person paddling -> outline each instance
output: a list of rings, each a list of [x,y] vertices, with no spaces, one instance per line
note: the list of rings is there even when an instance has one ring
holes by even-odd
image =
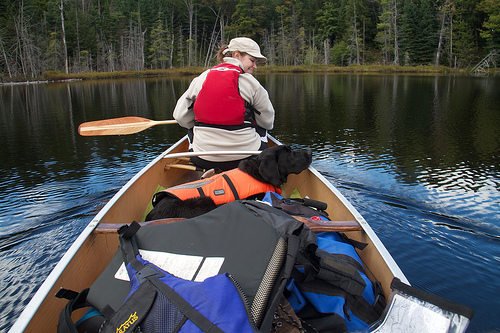
[[[268,59],[261,54],[259,45],[252,39],[245,37],[232,38],[229,44],[221,47],[217,53],[218,65],[204,72],[192,80],[189,87],[179,99],[174,110],[173,116],[181,126],[187,128],[191,151],[197,152],[231,150],[262,150],[267,148],[267,131],[272,129],[274,124],[275,111],[269,98],[269,94],[252,74],[260,62],[264,62]],[[250,157],[243,155],[219,155],[215,156],[199,156],[191,158],[192,163],[204,169],[217,168],[223,170],[227,170],[235,168],[241,160]]]

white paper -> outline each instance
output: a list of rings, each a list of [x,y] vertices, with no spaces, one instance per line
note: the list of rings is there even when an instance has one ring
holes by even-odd
[[[146,260],[175,276],[187,280],[202,281],[209,277],[217,275],[224,261],[224,257],[207,257],[187,255],[145,250],[140,249],[139,252],[144,260]],[[116,273],[114,277],[121,280],[130,281],[124,264],[122,264]]]

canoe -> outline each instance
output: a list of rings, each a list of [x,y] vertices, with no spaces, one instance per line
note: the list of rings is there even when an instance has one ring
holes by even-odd
[[[87,288],[96,280],[111,260],[119,244],[116,233],[106,232],[117,225],[141,220],[148,205],[159,184],[168,187],[199,179],[201,172],[193,170],[188,164],[188,144],[186,136],[152,161],[123,186],[90,222],[67,251],[38,290],[9,332],[22,332],[56,331],[59,314],[68,301],[53,297],[61,287],[77,291]],[[284,198],[289,196],[292,190],[297,189],[301,195],[328,203],[327,211],[332,221],[343,228],[350,239],[369,244],[364,250],[358,252],[366,266],[370,278],[381,283],[386,299],[391,295],[391,282],[395,277],[405,284],[410,284],[405,276],[385,247],[370,226],[360,214],[332,184],[328,181],[313,167],[309,168],[298,175],[290,175],[282,188]],[[277,140],[270,136],[270,145],[280,144]]]

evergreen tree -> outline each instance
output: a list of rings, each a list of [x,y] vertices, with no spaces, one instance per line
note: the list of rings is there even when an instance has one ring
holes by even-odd
[[[157,69],[159,64],[161,69],[165,69],[167,61],[169,60],[168,56],[169,52],[169,48],[167,38],[167,32],[163,26],[163,21],[161,17],[157,19],[156,23],[151,32],[151,45],[149,49],[150,53],[149,58],[153,67],[153,68]]]
[[[379,32],[377,35],[377,40],[381,43],[382,51],[384,62],[387,66],[391,61],[391,53],[393,49],[392,40],[394,32],[393,29],[393,24],[392,13],[388,0],[381,0],[381,14],[379,17],[380,21],[377,25]]]
[[[255,39],[269,59],[269,65],[309,65],[332,62],[343,66],[355,63],[380,63],[431,64],[437,59],[452,66],[462,67],[472,66],[493,49],[500,47],[500,35],[499,0],[236,0],[101,0],[97,1],[65,0],[0,0],[0,75],[12,77],[18,75],[35,76],[46,70],[64,71],[63,18],[69,71],[73,72],[155,68],[195,65],[213,65],[213,54],[221,44],[236,36],[247,36]]]
[[[430,64],[433,59],[436,46],[438,23],[436,13],[431,0],[423,0],[418,4],[413,1],[406,1],[403,10],[401,17],[400,46],[405,58],[410,60],[411,63],[418,64]]]
[[[483,12],[478,11],[476,0],[456,0],[456,10],[454,15],[453,28],[454,52],[457,56],[457,65],[460,67],[474,66],[476,62],[480,60],[485,54],[479,52],[479,47],[483,41],[480,38],[479,33],[482,24],[487,18]]]
[[[492,0],[482,0],[480,4],[478,5],[478,9],[482,11],[488,15],[487,19],[483,22],[482,27],[483,28],[480,34],[488,43],[488,48],[500,50],[500,2]]]
[[[317,20],[319,28],[319,33],[325,38],[327,38],[333,43],[340,41],[343,37],[346,26],[346,11],[345,0],[336,0],[338,1],[325,2],[324,7],[317,11]]]
[[[228,31],[231,33],[232,37],[241,36],[246,36],[258,40],[262,38],[264,34],[264,29],[262,25],[265,22],[263,13],[265,12],[265,8],[263,0],[239,0],[236,5],[236,9],[232,17],[232,24],[228,27]]]

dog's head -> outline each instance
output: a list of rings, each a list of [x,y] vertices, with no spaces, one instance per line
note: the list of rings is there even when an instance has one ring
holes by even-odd
[[[309,167],[312,161],[312,153],[310,150],[304,151],[294,151],[288,146],[281,145],[264,149],[261,154],[250,160],[257,165],[254,166],[258,167],[258,172],[264,181],[278,187],[287,181],[287,176],[290,174],[298,174]]]

